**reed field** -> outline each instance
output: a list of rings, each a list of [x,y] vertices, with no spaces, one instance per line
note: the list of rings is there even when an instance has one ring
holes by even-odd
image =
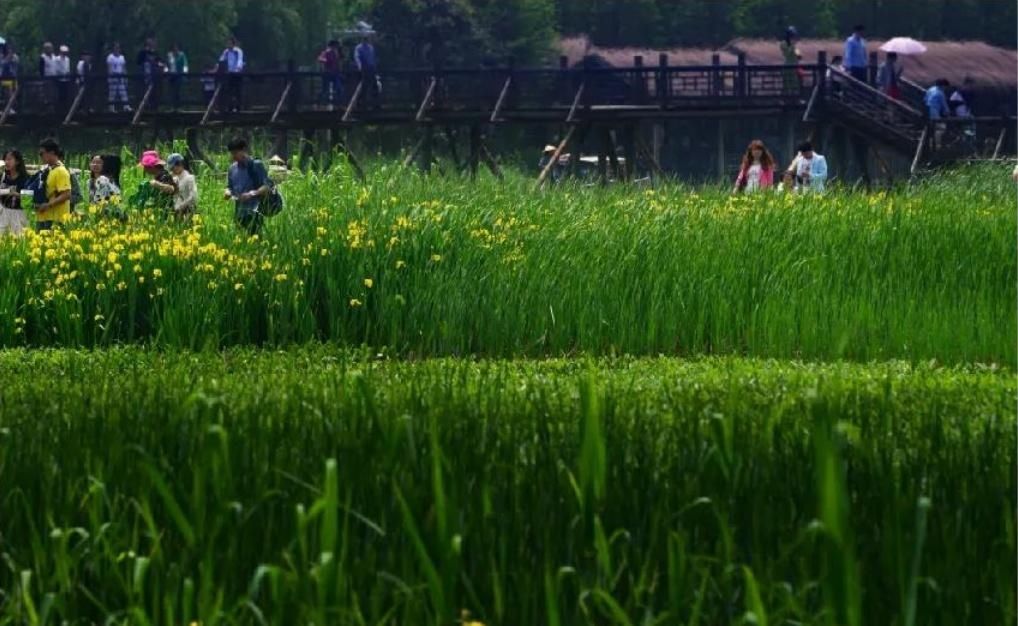
[[[193,354],[117,349],[95,352],[11,351],[0,356],[4,387],[0,457],[1,623],[12,624],[454,624],[464,612],[483,624],[1009,624],[1015,621],[1015,378],[1009,370],[905,364],[829,365],[727,358],[512,361],[393,360],[321,348]]]
[[[127,227],[111,221],[87,220],[58,235],[0,242],[0,345],[89,347],[131,343],[199,349],[239,345],[282,346],[316,340],[389,349],[408,356],[480,355],[498,357],[598,354],[670,355],[725,354],[808,359],[935,359],[947,363],[981,362],[1016,365],[1016,269],[1014,192],[1004,171],[985,167],[910,190],[870,195],[844,192],[809,198],[773,195],[748,198],[672,185],[657,189],[571,187],[535,193],[532,179],[520,177],[504,183],[421,176],[390,167],[362,186],[342,173],[294,175],[282,187],[288,206],[255,241],[245,240],[231,223],[232,208],[221,200],[223,179],[202,175],[201,223],[191,228],[165,226],[137,215]]]
[[[431,176],[383,165],[363,184],[339,167],[327,173],[293,173],[281,187],[288,206],[254,239],[239,234],[221,197],[223,177],[201,172],[201,214],[190,227],[135,213],[126,225],[101,219],[98,206],[59,233],[0,240],[0,626],[292,626],[895,626],[1018,625],[1018,454],[1018,285],[1016,195],[1006,167],[964,168],[914,185],[875,194],[836,188],[824,196],[730,196],[728,191],[679,185],[533,188],[533,179],[517,174],[503,182]]]

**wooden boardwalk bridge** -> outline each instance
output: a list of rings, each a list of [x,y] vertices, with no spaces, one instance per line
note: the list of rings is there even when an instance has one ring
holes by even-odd
[[[308,139],[321,129],[344,131],[366,126],[418,128],[419,138],[406,163],[419,156],[427,168],[437,133],[465,127],[469,132],[469,152],[462,167],[475,173],[482,162],[499,175],[496,159],[484,141],[498,127],[525,124],[562,125],[563,133],[556,155],[590,138],[600,141],[600,157],[608,162],[623,154],[627,163],[642,163],[650,174],[662,171],[640,128],[673,119],[716,119],[793,114],[816,130],[833,123],[911,159],[913,171],[927,164],[972,157],[972,144],[994,147],[985,157],[1002,157],[1013,143],[1014,118],[975,118],[947,121],[940,131],[926,118],[922,89],[907,82],[903,100],[895,100],[831,67],[822,52],[815,63],[794,68],[782,65],[747,65],[743,56],[735,65],[722,65],[716,55],[712,64],[703,66],[672,66],[663,54],[653,66],[636,57],[631,68],[599,67],[590,62],[571,68],[564,59],[557,68],[526,69],[506,66],[474,69],[391,70],[373,77],[351,72],[343,73],[344,93],[322,100],[323,74],[297,71],[209,75],[159,76],[153,81],[142,76],[69,78],[20,78],[0,111],[0,134],[10,130],[65,134],[83,128],[155,130],[167,134],[185,130],[190,142],[202,129],[255,128],[302,131]],[[111,111],[108,98],[113,81],[126,82],[130,109]],[[345,151],[358,171],[357,159],[340,139],[336,146]]]

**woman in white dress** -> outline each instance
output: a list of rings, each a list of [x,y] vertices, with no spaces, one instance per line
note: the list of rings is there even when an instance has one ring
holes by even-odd
[[[28,220],[21,203],[21,191],[27,188],[30,178],[27,172],[22,154],[16,150],[10,150],[4,156],[4,170],[0,182],[0,234],[8,234],[20,237],[28,226]]]

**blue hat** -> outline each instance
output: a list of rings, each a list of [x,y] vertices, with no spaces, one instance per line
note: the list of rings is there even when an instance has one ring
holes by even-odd
[[[797,28],[794,26],[789,26],[786,31],[786,36],[789,37],[798,37],[799,35]]]
[[[173,153],[167,157],[166,161],[167,167],[174,167],[178,165],[183,165],[185,161],[184,156],[178,153]]]

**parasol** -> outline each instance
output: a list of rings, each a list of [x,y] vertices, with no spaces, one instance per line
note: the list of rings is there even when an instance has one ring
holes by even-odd
[[[880,48],[881,51],[896,53],[900,55],[916,55],[925,53],[928,49],[924,44],[910,37],[895,37],[884,43]]]

